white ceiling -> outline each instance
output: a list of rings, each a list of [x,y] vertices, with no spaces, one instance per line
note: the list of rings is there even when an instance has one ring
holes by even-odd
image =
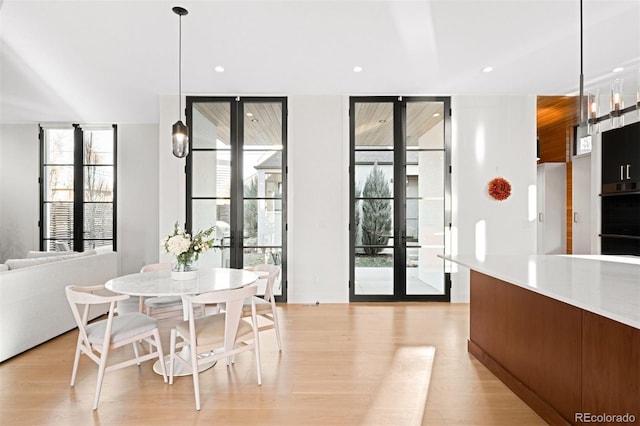
[[[0,0],[0,67],[1,122],[158,122],[158,95],[178,93],[178,17],[170,9],[177,4],[190,10],[182,20],[183,93],[190,95],[289,95],[293,94],[402,95],[505,94],[577,95],[580,70],[579,0],[540,0],[304,1],[167,1],[153,0],[121,1],[60,1]],[[584,74],[587,91],[599,86],[606,96],[614,67],[623,66],[627,106],[634,102],[640,67],[640,0],[584,0]],[[365,68],[360,74],[351,71],[356,64]],[[218,64],[225,67],[224,74],[213,71]],[[487,65],[495,68],[490,74],[481,72]]]

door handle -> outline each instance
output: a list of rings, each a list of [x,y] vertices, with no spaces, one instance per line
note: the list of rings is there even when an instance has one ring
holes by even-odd
[[[574,212],[573,217],[574,221],[573,219],[574,223],[578,223],[578,212]]]
[[[627,164],[626,167],[626,178],[629,179],[630,179],[630,164]]]
[[[543,213],[541,212],[539,213],[538,214],[538,220],[539,222],[543,222]]]
[[[620,180],[624,180],[624,167],[622,164],[620,167]]]

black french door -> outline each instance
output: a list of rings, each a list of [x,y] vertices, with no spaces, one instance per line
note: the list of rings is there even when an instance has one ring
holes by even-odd
[[[449,236],[450,210],[449,204],[450,194],[450,99],[441,97],[351,97],[350,104],[350,301],[450,300],[450,279],[443,260],[437,256],[444,253]]]
[[[190,153],[187,158],[187,177],[186,182],[187,204],[187,228],[193,232],[216,225],[217,236],[221,243],[219,249],[202,256],[200,262],[210,266],[238,268],[260,264],[271,264],[282,265],[282,286],[278,299],[286,302],[286,183],[287,99],[282,97],[187,97],[187,124],[191,130],[190,141]]]

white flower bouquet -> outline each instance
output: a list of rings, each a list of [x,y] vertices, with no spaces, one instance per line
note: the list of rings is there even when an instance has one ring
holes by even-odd
[[[177,264],[175,270],[178,271],[187,271],[191,269],[191,264],[199,259],[199,254],[207,251],[215,246],[215,238],[210,236],[215,232],[215,227],[199,231],[193,237],[183,229],[179,227],[176,221],[173,233],[163,238],[161,242],[161,245],[165,253],[169,253],[176,257]]]

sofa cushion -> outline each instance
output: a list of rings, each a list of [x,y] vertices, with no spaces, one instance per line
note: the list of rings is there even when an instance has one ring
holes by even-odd
[[[54,256],[33,258],[21,259],[10,259],[5,261],[5,265],[11,270],[23,268],[49,263],[81,257],[85,256],[94,255],[96,254],[95,250],[89,250],[84,252],[64,255],[58,255]]]
[[[10,269],[9,268],[6,264],[0,264],[0,272],[6,271]]]

